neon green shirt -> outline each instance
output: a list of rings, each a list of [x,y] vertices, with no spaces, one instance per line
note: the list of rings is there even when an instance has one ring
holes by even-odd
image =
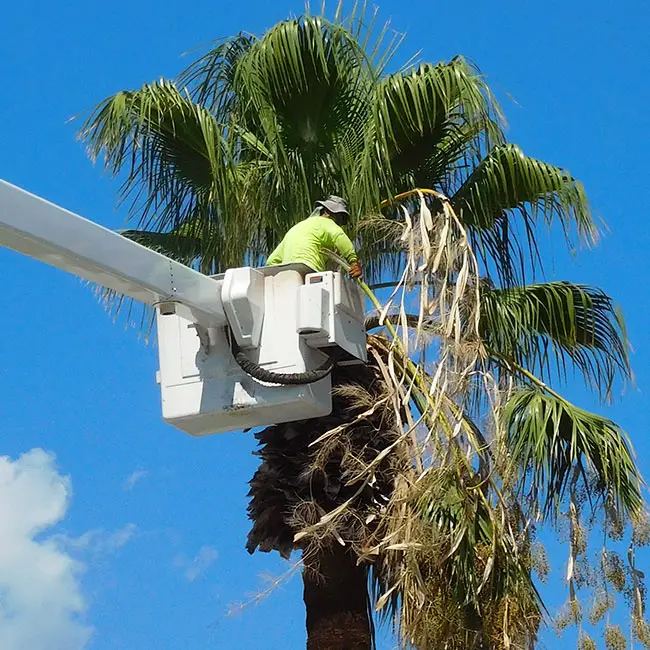
[[[325,271],[329,260],[328,256],[324,253],[324,249],[328,249],[337,253],[350,263],[358,259],[352,243],[341,227],[328,217],[318,216],[311,216],[291,228],[277,247],[270,255],[267,261],[267,265],[273,265],[287,263],[302,263],[318,272]]]

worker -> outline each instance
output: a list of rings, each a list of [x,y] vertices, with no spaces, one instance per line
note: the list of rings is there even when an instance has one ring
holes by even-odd
[[[324,249],[328,249],[340,255],[350,264],[350,277],[361,278],[362,272],[353,244],[340,226],[349,220],[346,201],[338,196],[330,195],[327,199],[317,201],[315,208],[311,215],[291,228],[267,260],[267,265],[294,263],[301,263],[314,272],[325,272],[329,259]]]

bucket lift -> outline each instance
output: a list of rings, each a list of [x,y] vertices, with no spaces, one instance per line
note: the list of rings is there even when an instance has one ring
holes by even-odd
[[[214,277],[205,275],[4,181],[0,181],[0,244],[151,306],[156,310],[159,357],[157,379],[161,389],[163,419],[180,430],[198,436],[322,416],[331,413],[331,364],[354,364],[367,362],[363,297],[357,284],[337,272],[307,273],[302,265],[282,265],[259,268],[236,268]]]

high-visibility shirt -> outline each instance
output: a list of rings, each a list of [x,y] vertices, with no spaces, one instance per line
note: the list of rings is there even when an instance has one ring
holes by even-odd
[[[287,263],[303,263],[318,273],[326,270],[329,259],[323,249],[328,249],[337,253],[349,263],[357,261],[357,255],[351,241],[340,226],[330,218],[318,215],[308,217],[291,228],[277,247],[270,255],[267,261],[267,265],[273,265]]]

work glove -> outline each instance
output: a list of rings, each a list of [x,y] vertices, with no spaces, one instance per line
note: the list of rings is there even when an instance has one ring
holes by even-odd
[[[360,263],[357,261],[355,261],[351,264],[349,273],[352,278],[357,279],[361,279],[362,277],[362,271]]]

